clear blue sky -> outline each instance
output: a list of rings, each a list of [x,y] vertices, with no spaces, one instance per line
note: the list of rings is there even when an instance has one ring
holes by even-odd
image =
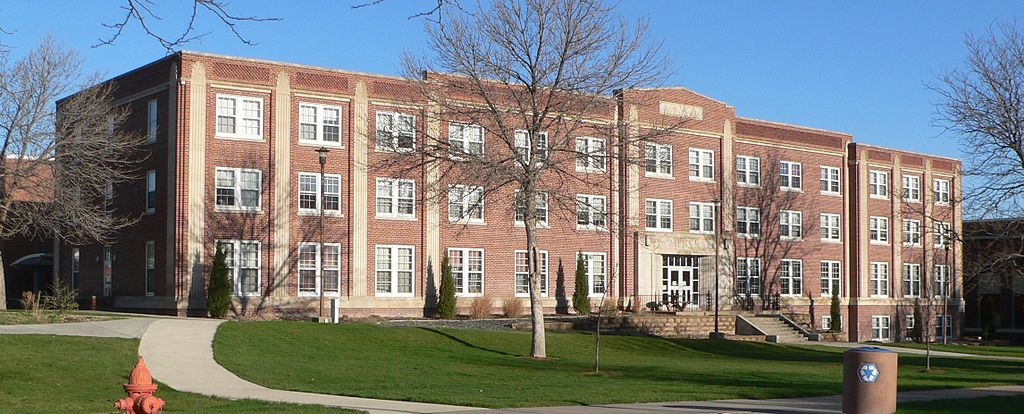
[[[952,156],[960,154],[955,138],[930,125],[936,95],[923,86],[943,71],[961,65],[965,51],[962,42],[965,31],[983,32],[996,20],[1017,20],[1024,16],[1024,1],[847,2],[795,1],[656,1],[622,0],[620,8],[628,17],[648,17],[655,37],[664,40],[676,71],[669,83],[682,85],[735,106],[740,115],[852,133],[861,142]],[[259,45],[247,46],[235,39],[226,28],[208,19],[199,22],[201,31],[212,34],[185,47],[194,50],[388,74],[397,74],[402,52],[420,53],[425,45],[421,20],[407,20],[408,16],[431,5],[434,0],[388,0],[375,7],[353,10],[348,7],[362,0],[304,1],[234,0],[230,7],[235,13],[284,18],[284,21],[243,25],[238,29]],[[133,24],[115,45],[92,48],[98,39],[112,33],[100,25],[121,18],[120,0],[49,0],[15,1],[0,1],[0,27],[14,34],[2,37],[16,56],[50,32],[66,45],[79,49],[85,59],[84,71],[115,75],[163,56],[166,52]],[[167,24],[180,22],[182,0],[156,0]]]

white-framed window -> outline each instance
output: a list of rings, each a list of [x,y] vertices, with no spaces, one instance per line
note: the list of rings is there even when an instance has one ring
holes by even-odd
[[[821,319],[821,329],[826,330],[831,329],[831,325],[832,321],[831,315],[823,315]],[[844,329],[843,322],[843,318],[840,314],[839,323],[839,331],[842,331]]]
[[[870,296],[889,297],[889,264],[885,262],[872,262],[869,264],[870,272]]]
[[[673,173],[672,150],[672,146],[668,144],[663,144],[647,143],[645,146],[645,175],[657,177],[671,177]]]
[[[935,329],[935,333],[936,337],[940,338],[946,337],[948,338],[953,336],[952,315],[946,315],[938,314],[936,317]]]
[[[375,291],[377,297],[413,297],[414,265],[414,247],[405,245],[377,245],[375,251],[375,278],[376,282]]]
[[[72,248],[71,261],[71,289],[77,289],[78,285],[78,281],[80,270],[81,256],[80,252],[80,248],[76,247]]]
[[[146,144],[152,144],[157,141],[158,129],[158,100],[154,98],[147,101],[147,135]]]
[[[868,172],[869,180],[869,196],[873,198],[887,199],[889,195],[889,176],[887,172],[883,171],[872,170]]]
[[[885,217],[879,217],[871,216],[869,220],[870,242],[877,244],[887,244],[889,240],[889,219]]]
[[[221,137],[259,140],[263,139],[263,100],[259,98],[225,95],[218,94],[216,106],[216,135]]]
[[[690,232],[695,233],[710,234],[715,232],[715,205],[712,203],[695,203],[689,203]]]
[[[902,228],[902,242],[904,246],[920,246],[921,242],[921,223],[919,220],[905,219],[904,218]]]
[[[950,181],[943,179],[934,179],[933,184],[934,200],[936,204],[944,205],[948,205],[950,202]]]
[[[607,204],[605,196],[589,195],[581,194],[576,196],[577,202],[577,226],[591,228],[605,228],[607,224],[606,219]]]
[[[651,231],[672,231],[673,223],[673,203],[671,200],[645,199],[645,220],[646,230]]]
[[[415,216],[415,183],[413,180],[392,178],[376,178],[376,216],[387,218],[411,218]]]
[[[821,288],[821,295],[829,297],[837,294],[841,295],[841,262],[837,261],[821,261],[820,264]]]
[[[950,223],[944,222],[933,222],[933,243],[934,247],[939,248],[945,247],[946,245],[950,243],[951,235],[951,228]]]
[[[890,330],[890,316],[880,315],[874,315],[872,318],[872,341],[888,342],[891,339]]]
[[[335,106],[307,103],[299,103],[299,143],[328,146],[341,146],[341,125],[342,109]]]
[[[536,214],[538,221],[538,225],[547,226],[548,222],[548,192],[537,192],[535,197],[536,199]],[[516,190],[515,201],[515,212],[514,223],[520,225],[524,224],[526,215],[526,205],[525,200],[520,195],[520,190]]]
[[[214,245],[225,254],[225,263],[232,277],[235,296],[260,296],[261,272],[261,245],[259,241],[247,240],[217,240]]]
[[[524,250],[516,250],[514,254],[515,292],[515,297],[529,297],[530,289],[529,278],[530,274],[528,253]],[[539,272],[541,289],[541,296],[547,297],[548,292],[548,251],[538,251]]]
[[[841,233],[840,214],[822,213],[820,215],[820,222],[821,240],[825,241],[836,242],[841,241]]]
[[[744,186],[756,187],[760,185],[760,159],[756,157],[746,156],[737,156],[736,160],[737,184]]]
[[[780,188],[787,190],[802,190],[802,163],[786,161],[780,161],[779,167],[780,179]]]
[[[938,297],[949,296],[949,266],[937,264],[933,266],[932,274],[933,274],[934,285],[933,296]]]
[[[332,296],[340,296],[340,244],[334,243],[324,243],[323,248],[323,255],[319,253],[320,243],[306,243],[298,244],[298,296],[312,296],[319,295],[321,287],[325,295]]]
[[[449,261],[455,283],[455,291],[457,296],[479,296],[483,294],[484,284],[484,249],[448,248]]]
[[[155,248],[155,241],[147,241],[145,244],[145,296],[155,296],[156,276],[156,266],[155,259],[156,255]]]
[[[484,152],[484,130],[480,125],[449,122],[449,140],[450,152],[457,158],[465,155],[474,156],[483,156]]]
[[[903,296],[909,298],[916,298],[920,296],[921,292],[921,265],[914,263],[903,263]]]
[[[802,296],[802,261],[798,259],[782,259],[780,262],[780,295],[798,296]]]
[[[376,149],[380,151],[410,151],[414,149],[416,141],[416,119],[414,115],[402,113],[392,112],[377,111],[376,116]]]
[[[802,212],[796,211],[783,210],[779,212],[780,222],[780,239],[785,240],[798,240],[802,238]]]
[[[262,174],[260,170],[237,168],[216,167],[215,172],[215,210],[257,211],[261,209]]]
[[[749,296],[759,295],[761,290],[761,267],[759,258],[737,258],[737,295],[751,295]]]
[[[323,200],[321,200],[321,192],[319,187],[321,182],[321,176],[317,173],[304,173],[300,172],[298,175],[299,183],[299,210],[300,214],[318,214],[322,205],[325,214],[329,215],[333,214],[336,215],[340,213],[341,176],[336,174],[325,174],[322,180],[323,186]]]
[[[152,214],[156,212],[157,202],[157,176],[155,170],[149,170],[146,174],[146,189],[145,210],[147,214]]]
[[[703,149],[695,149],[691,148],[689,151],[689,176],[691,180],[702,181],[714,181],[714,151]]]
[[[463,222],[481,224],[484,222],[483,208],[483,187],[478,186],[458,185],[450,185],[448,193],[448,198],[449,222]]]
[[[606,172],[606,158],[607,160],[605,139],[590,137],[578,137],[576,140],[576,149],[577,153],[576,162],[576,171],[585,172]]]
[[[737,207],[737,211],[736,218],[737,222],[736,227],[736,231],[738,235],[749,237],[757,237],[760,235],[761,225],[760,209],[755,207]]]
[[[909,339],[913,339],[913,333],[916,323],[916,318],[912,315],[906,315],[905,320],[906,337]]]
[[[820,192],[823,194],[837,195],[841,193],[840,180],[840,168],[823,166],[820,169]]]
[[[920,176],[904,175],[902,178],[902,200],[908,202],[920,202]]]
[[[578,253],[583,257],[583,261],[586,268],[589,290],[588,295],[592,297],[597,296],[602,296],[606,293],[607,281],[606,254],[595,252],[582,252]]]
[[[545,161],[548,157],[548,135],[545,131],[537,133],[536,142],[532,139],[531,135],[528,131],[518,130],[515,133],[515,144],[516,150],[520,157],[524,162],[530,160],[532,155],[533,161],[537,163]],[[531,153],[536,148],[536,154]]]

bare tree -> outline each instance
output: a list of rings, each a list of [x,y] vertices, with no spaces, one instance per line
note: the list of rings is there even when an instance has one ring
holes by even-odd
[[[247,45],[257,44],[243,35],[239,29],[239,24],[278,21],[282,19],[275,17],[263,17],[236,14],[229,9],[228,3],[222,0],[192,0],[190,12],[186,14],[180,27],[175,30],[166,30],[160,27],[164,20],[155,0],[124,0],[122,17],[115,21],[101,24],[113,32],[107,37],[101,38],[94,47],[113,44],[133,22],[138,24],[145,34],[156,41],[169,53],[186,44],[206,36],[210,32],[197,32],[197,20],[207,15],[227,27],[238,40]]]
[[[7,53],[0,56],[0,184],[0,242],[19,236],[57,237],[58,241],[76,243],[106,240],[110,234],[133,222],[134,218],[112,214],[103,200],[110,200],[110,185],[133,179],[133,168],[139,157],[136,151],[141,141],[141,136],[118,129],[128,115],[127,108],[113,106],[111,85],[90,85],[91,79],[85,79],[85,88],[67,98],[56,100],[84,86],[78,71],[81,60],[74,51],[66,49],[49,38],[20,58],[12,61]],[[0,256],[0,297],[6,297],[2,260]],[[6,308],[6,301],[0,301],[0,306]]]
[[[426,196],[439,203],[448,197],[448,184],[463,183],[479,188],[481,199],[496,193],[517,194],[514,208],[524,223],[530,273],[530,294],[533,339],[531,353],[534,358],[546,358],[544,322],[536,233],[539,220],[538,208],[547,204],[550,211],[608,227],[607,206],[576,198],[588,189],[608,189],[614,162],[636,162],[640,156],[636,144],[664,133],[671,128],[647,127],[627,138],[618,132],[628,130],[624,123],[601,121],[613,118],[618,90],[656,85],[663,79],[665,64],[659,45],[649,43],[646,22],[630,24],[602,2],[581,0],[502,0],[468,11],[452,8],[440,8],[437,23],[425,23],[431,55],[429,59],[405,58],[405,72],[424,101],[432,118],[459,123],[426,133],[424,139],[414,143],[377,134],[377,146],[394,146],[382,163],[411,171],[428,170]],[[467,134],[486,134],[486,150],[459,139]],[[585,214],[576,217],[578,203]]]

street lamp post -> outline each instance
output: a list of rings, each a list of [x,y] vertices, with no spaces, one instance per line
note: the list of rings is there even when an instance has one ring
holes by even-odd
[[[947,334],[950,329],[947,325],[948,312],[949,278],[951,267],[949,262],[950,240],[948,230],[944,229],[944,235],[945,267],[942,277],[942,284],[940,285],[942,289],[943,307],[943,311],[941,323],[943,345],[947,344]]]
[[[715,279],[714,306],[715,314],[714,318],[715,322],[715,330],[709,337],[713,339],[724,339],[724,334],[720,332],[719,325],[719,306],[720,260],[721,230],[722,226],[721,213],[721,199],[714,200],[715,216]]]
[[[319,183],[319,198],[317,206],[319,211],[319,239],[318,256],[319,265],[317,281],[317,287],[319,291],[319,321],[324,322],[324,231],[324,175],[327,155],[330,151],[326,147],[321,147],[315,150],[318,154],[320,170]]]

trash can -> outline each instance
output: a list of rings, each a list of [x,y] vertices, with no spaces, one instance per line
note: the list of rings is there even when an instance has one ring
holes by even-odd
[[[882,348],[869,346],[850,349],[844,353],[843,362],[843,413],[852,414],[890,414],[896,411],[897,382],[898,368],[898,354]]]

